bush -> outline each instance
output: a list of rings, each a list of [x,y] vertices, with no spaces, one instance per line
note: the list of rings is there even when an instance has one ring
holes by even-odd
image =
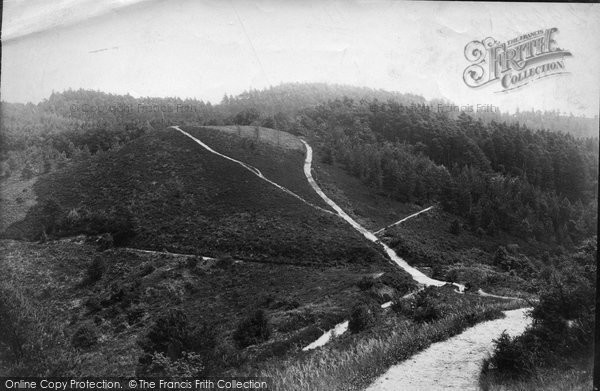
[[[399,315],[407,316],[408,317],[412,317],[414,312],[414,300],[406,299],[401,299],[394,302],[391,307],[393,311]]]
[[[99,311],[103,308],[98,297],[89,297],[91,298],[87,299],[84,305],[87,307],[90,313],[95,313]]]
[[[450,227],[449,231],[454,235],[460,235],[462,228],[460,222],[459,223],[458,219],[454,219],[451,224]]]
[[[152,354],[156,352],[164,354],[168,357],[175,360],[181,356],[187,338],[189,327],[187,317],[181,310],[172,310],[159,317],[150,329],[144,339],[140,344],[143,350],[147,353]]]
[[[38,212],[41,216],[40,220],[43,226],[42,230],[42,234],[52,234],[60,228],[62,217],[63,219],[64,212],[62,208],[56,200],[52,199],[48,199],[41,202],[39,206]]]
[[[113,236],[109,233],[105,233],[100,236],[96,242],[98,245],[98,250],[100,251],[104,251],[114,246],[114,241]]]
[[[362,304],[355,307],[352,312],[350,317],[349,324],[349,330],[353,333],[357,333],[366,329],[370,327],[374,322],[374,315],[372,310],[365,304]]]
[[[415,288],[415,284],[411,277],[406,273],[393,273],[390,272],[386,273],[378,279],[380,282],[395,289],[397,294],[402,295],[407,293]]]
[[[542,290],[538,301],[531,312],[533,323],[523,334],[512,339],[503,333],[495,343],[495,350],[489,362],[502,377],[528,377],[534,374],[541,368],[552,368],[570,365],[568,361],[574,361],[592,355],[595,308],[596,270],[597,255],[595,246],[587,246],[570,258],[561,259],[552,269],[547,268],[540,275]],[[497,254],[498,261],[502,261],[505,254],[500,248]]]
[[[498,339],[494,340],[494,353],[489,362],[494,368],[502,373],[506,376],[512,378],[520,377],[526,374],[532,374],[534,369],[532,363],[533,361],[530,357],[530,353],[526,347],[522,344],[522,339],[518,337],[512,338],[504,331]]]
[[[144,352],[139,361],[138,373],[146,375],[168,375],[172,372],[168,368],[175,370],[177,368],[183,372],[185,368],[195,371],[195,375],[205,369],[204,362],[210,361],[202,359],[212,355],[215,344],[214,330],[207,325],[193,327],[189,321],[187,316],[183,311],[176,309],[168,312],[159,317],[139,344]],[[165,371],[157,374],[161,367]],[[155,363],[155,359],[160,360]]]
[[[362,291],[364,291],[368,290],[372,288],[375,282],[373,278],[371,277],[363,277],[356,283],[357,287]]]
[[[427,287],[415,295],[415,300],[413,316],[412,315],[413,320],[420,323],[433,321],[441,318],[443,314],[439,306],[436,302],[436,300],[439,296],[434,287]]]
[[[79,348],[87,348],[92,346],[97,343],[98,338],[97,331],[95,327],[91,324],[84,324],[75,332],[72,338],[71,342],[74,347]]]
[[[258,310],[251,316],[243,320],[238,326],[233,335],[233,338],[239,348],[244,348],[248,346],[263,342],[269,339],[271,332],[267,317],[264,310]]]
[[[215,264],[215,267],[221,269],[227,270],[231,268],[235,265],[235,263],[234,258],[229,255],[228,255],[218,259]]]
[[[192,270],[196,268],[198,262],[198,258],[196,257],[188,257],[186,260],[185,265],[188,269]]]
[[[480,288],[479,284],[475,281],[474,280],[470,280],[465,283],[465,291],[472,292],[477,292]]]
[[[28,180],[34,177],[35,176],[35,172],[32,166],[28,161],[23,168],[21,172],[21,179],[26,180]]]
[[[143,277],[150,274],[156,270],[156,269],[151,263],[147,262],[145,263],[143,263],[139,268],[139,276],[142,277]]]
[[[86,281],[92,284],[100,280],[105,272],[106,270],[106,265],[104,259],[100,257],[95,257],[91,263],[88,267],[87,272],[87,276]]]
[[[127,321],[129,325],[133,325],[143,318],[144,314],[145,314],[145,310],[143,307],[139,306],[134,306],[128,310],[127,313]]]

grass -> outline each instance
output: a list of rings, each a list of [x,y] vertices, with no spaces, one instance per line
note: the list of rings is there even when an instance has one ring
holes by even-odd
[[[3,180],[0,186],[0,233],[12,224],[24,219],[28,210],[36,204],[36,197],[33,191],[33,186],[38,178],[35,177],[27,180],[23,180],[16,175]]]
[[[570,368],[552,368],[540,369],[535,377],[528,379],[508,379],[500,377],[492,371],[486,373],[482,373],[479,380],[480,388],[484,391],[499,391],[503,390],[520,391],[535,391],[539,390],[552,391],[587,391],[592,389],[592,382],[593,365],[590,359],[590,362],[582,363]]]
[[[448,338],[479,322],[498,318],[502,316],[501,310],[518,308],[523,303],[492,301],[469,295],[458,295],[447,290],[440,301],[452,307],[441,319],[428,323],[417,323],[401,315],[395,315],[389,312],[385,315],[379,314],[379,321],[374,328],[364,333],[342,336],[324,347],[299,357],[294,357],[281,361],[270,361],[265,368],[258,372],[260,376],[266,376],[275,379],[275,389],[296,390],[360,390],[367,386],[391,366],[426,348],[431,344]]]
[[[244,360],[260,361],[270,357],[297,352],[333,325],[348,316],[350,310],[358,302],[369,302],[373,305],[381,304],[381,300],[360,289],[356,283],[365,277],[379,271],[395,273],[391,266],[364,265],[330,266],[318,268],[283,264],[202,262],[192,267],[189,258],[156,254],[140,254],[117,248],[98,253],[94,245],[66,240],[41,244],[2,240],[0,246],[3,257],[0,261],[1,280],[7,280],[22,287],[24,294],[34,307],[48,309],[52,319],[70,338],[82,325],[92,321],[99,328],[99,342],[93,349],[81,351],[76,355],[82,360],[77,369],[78,373],[89,375],[111,375],[128,376],[134,374],[140,350],[136,343],[160,313],[168,308],[181,308],[194,324],[207,323],[214,329],[223,348],[230,348],[233,344],[232,335],[238,323],[253,310],[264,309],[273,331],[270,341],[242,350],[234,349],[234,353],[242,356]],[[98,281],[90,282],[86,278],[89,266],[98,256],[104,260],[105,271]]]
[[[232,125],[228,126],[216,126],[204,127],[218,130],[221,132],[256,141],[258,143],[263,143],[280,148],[293,150],[304,151],[304,147],[297,137],[288,133],[269,128],[252,126]]]
[[[246,127],[249,134],[242,132],[245,136],[240,137],[235,133],[224,132],[222,127],[215,128],[209,127],[183,127],[182,129],[204,142],[217,151],[249,164],[259,169],[266,177],[296,193],[309,202],[324,208],[329,208],[310,186],[305,176],[303,169],[305,154],[304,146],[296,137],[284,132],[280,132],[272,129],[269,131],[284,134],[283,138],[295,141],[294,148],[277,147],[275,142],[266,142],[265,137],[261,136],[260,142],[256,142],[252,135],[254,132],[253,127]],[[261,135],[269,129],[262,128]]]
[[[480,321],[500,316],[499,310],[517,305],[469,295],[444,294],[439,304],[447,309],[442,318],[424,324],[379,308],[380,304],[415,287],[411,279],[383,256],[380,247],[366,241],[339,218],[318,211],[276,189],[235,164],[206,151],[181,134],[171,129],[146,135],[113,152],[101,153],[89,160],[39,178],[33,187],[39,203],[55,199],[65,213],[73,215],[92,213],[118,217],[123,211],[132,216],[136,232],[128,246],[215,257],[221,260],[193,262],[194,258],[132,252],[118,247],[99,253],[92,243],[63,240],[35,243],[0,241],[0,251],[7,256],[0,261],[1,271],[24,287],[32,305],[49,309],[69,339],[85,324],[94,323],[98,338],[93,348],[64,347],[77,358],[75,374],[134,376],[140,351],[137,341],[165,308],[181,308],[194,324],[206,323],[216,332],[221,360],[212,369],[218,373],[235,374],[246,373],[274,377],[281,389],[354,389],[362,387],[393,364]],[[268,177],[317,205],[321,201],[308,185],[302,171],[304,152],[274,132],[259,131],[259,143],[253,137],[253,127],[237,129],[183,128],[218,151],[257,167]],[[369,191],[338,171],[330,176],[342,184],[324,181],[326,191],[368,227],[379,228],[419,209],[416,205],[406,205],[370,196]],[[305,353],[300,349],[337,323],[349,317],[351,309],[361,302],[375,309],[378,321],[365,332],[346,335],[316,351]],[[264,309],[273,331],[270,340],[240,350],[234,347],[233,332],[240,321],[257,309]],[[32,208],[23,221],[10,225],[4,236],[34,239],[39,234],[42,208]],[[104,273],[94,282],[84,280],[89,266],[97,257],[103,257]],[[373,285],[363,282],[382,271],[384,275]],[[416,230],[411,238],[424,234]],[[323,183],[320,169],[316,178]]]
[[[349,226],[335,216],[316,210],[265,182],[236,164],[212,154],[175,130],[169,129],[139,138],[115,152],[105,153],[69,168],[39,178],[34,188],[39,204],[51,199],[56,201],[66,214],[73,210],[82,215],[94,213],[114,218],[128,214],[132,217],[137,233],[129,245],[134,247],[218,257],[228,255],[237,258],[306,265],[386,262],[379,247],[365,240]],[[216,148],[248,161],[263,170],[269,177],[305,197],[317,202],[317,197],[307,183],[302,172],[303,154],[299,151],[279,149],[262,144],[258,149],[244,149],[243,141],[214,130],[201,129],[203,139]],[[5,237],[35,239],[39,237],[44,216],[41,208],[33,208],[24,220],[9,226]]]

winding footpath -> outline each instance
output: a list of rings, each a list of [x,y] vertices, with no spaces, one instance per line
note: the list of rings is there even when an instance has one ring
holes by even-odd
[[[433,344],[429,348],[397,365],[393,366],[366,390],[371,391],[404,390],[409,391],[450,389],[459,390],[478,390],[477,382],[482,360],[492,350],[493,342],[504,330],[514,336],[522,333],[530,322],[525,315],[527,308],[505,312],[506,318],[481,323],[448,340]],[[432,209],[432,206],[402,219],[373,233],[358,223],[324,193],[312,176],[312,162],[313,152],[311,146],[304,140],[300,139],[306,149],[304,173],[311,187],[339,216],[368,240],[381,246],[390,258],[401,268],[411,275],[416,282],[425,286],[444,286],[447,282],[430,278],[397,255],[395,251],[377,238],[376,234]],[[288,189],[268,179],[257,168],[215,151],[204,143],[176,126],[170,126],[194,141],[208,151],[238,164],[272,185],[318,210],[331,214],[333,212],[312,204]],[[312,343],[306,346],[303,350],[311,350],[325,345],[330,339],[346,332],[348,328],[348,321],[344,321],[325,333]],[[481,296],[509,299],[516,298],[492,295],[479,290]],[[453,283],[460,293],[464,291],[464,285]],[[382,304],[382,308],[388,307],[392,302]]]
[[[368,240],[381,246],[390,258],[400,267],[410,274],[415,281],[426,286],[444,286],[447,282],[434,279],[427,276],[417,269],[411,266],[403,259],[397,255],[395,251],[377,238],[377,236],[362,226],[353,219],[323,192],[312,176],[312,160],[313,152],[311,146],[305,141],[301,139],[306,149],[306,154],[304,166],[304,171],[309,183],[321,198],[343,219],[364,236]],[[460,291],[464,291],[464,285],[453,283]],[[411,216],[418,215],[418,213]]]
[[[298,199],[304,203],[312,207],[328,214],[332,214],[332,212],[330,211],[315,205],[307,201],[303,198],[290,190],[280,185],[265,177],[259,169],[248,164],[228,156],[220,153],[216,151],[204,143],[187,132],[183,130],[178,126],[170,126],[170,128],[174,129],[191,139],[198,144],[208,151],[216,155],[233,162],[241,166],[255,175],[261,179],[265,181],[288,194]]]
[[[464,391],[479,390],[478,381],[482,360],[493,350],[493,340],[499,337],[503,330],[514,336],[522,333],[530,323],[530,319],[526,315],[527,309],[518,309],[504,312],[505,318],[480,323],[449,339],[432,345],[427,349],[396,365],[389,368],[387,372],[370,385],[367,391],[416,391],[457,390]]]
[[[433,279],[411,266],[403,259],[396,254],[394,250],[378,239],[376,235],[362,226],[353,219],[340,207],[323,192],[312,176],[312,160],[313,152],[311,146],[304,140],[300,139],[306,149],[306,155],[303,169],[308,182],[318,195],[336,212],[338,216],[344,220],[371,242],[381,245],[390,258],[400,267],[410,274],[415,281],[426,286],[443,286],[448,282]],[[241,166],[263,180],[312,207],[328,214],[332,214],[332,212],[311,203],[295,193],[265,177],[259,169],[248,164],[216,151],[206,144],[189,133],[183,130],[179,126],[175,125],[169,127],[178,131],[198,144],[208,151],[216,155],[233,162]],[[430,207],[393,224],[398,224],[427,210],[432,209]],[[453,283],[461,293],[464,289],[464,285]]]

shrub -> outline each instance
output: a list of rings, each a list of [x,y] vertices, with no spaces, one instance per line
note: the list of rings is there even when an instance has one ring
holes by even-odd
[[[450,233],[454,234],[455,235],[460,235],[462,228],[460,222],[457,220],[459,219],[454,219],[451,224],[449,229]]]
[[[432,272],[431,270],[432,276],[432,278],[440,280],[443,280],[445,276],[444,274],[444,270],[442,266],[439,264],[437,263],[432,266]]]
[[[181,310],[172,310],[159,317],[150,329],[144,339],[140,344],[143,350],[147,353],[153,354],[155,352],[162,353],[173,359],[180,357],[186,340],[189,327],[187,317]]]
[[[527,373],[531,373],[533,369],[532,362],[529,357],[529,353],[518,337],[513,339],[505,332],[503,332],[498,339],[494,340],[494,354],[490,359],[490,363],[496,369],[509,377],[519,377]]]
[[[114,246],[114,241],[113,237],[110,233],[106,233],[101,235],[98,239],[96,243],[98,244],[98,250],[100,251],[104,251]]]
[[[480,288],[478,283],[477,282],[473,280],[470,280],[465,283],[465,290],[469,292],[477,292],[479,289]]]
[[[56,200],[52,199],[47,199],[42,201],[40,205],[38,210],[41,217],[40,220],[43,226],[43,233],[48,234],[53,234],[60,226],[62,217],[64,213],[62,208]]]
[[[406,299],[401,299],[394,302],[391,307],[394,312],[400,315],[403,315],[408,317],[412,317],[414,310],[414,300]]]
[[[92,284],[100,280],[105,272],[106,270],[106,265],[104,259],[100,257],[95,257],[91,263],[88,267],[87,272],[87,276],[86,281]]]
[[[365,304],[362,304],[355,307],[352,312],[350,317],[349,324],[349,330],[353,333],[357,333],[364,330],[368,328],[373,324],[374,320],[374,315],[372,310]]]
[[[99,299],[96,297],[90,297],[90,298],[86,300],[85,305],[88,309],[90,313],[94,313],[99,311],[103,308],[101,304]]]
[[[364,291],[368,290],[372,288],[374,284],[374,279],[370,277],[364,277],[360,279],[356,284],[360,290]]]
[[[35,176],[35,172],[32,166],[28,161],[23,168],[21,172],[21,179],[26,180],[28,180],[34,177]]]
[[[127,245],[136,235],[137,233],[134,220],[132,215],[128,211],[124,211],[126,212],[119,213],[120,218],[115,218],[111,225],[113,227],[108,231],[112,234],[114,245],[118,247]]]
[[[97,343],[98,338],[97,331],[95,327],[91,324],[85,324],[79,327],[74,334],[71,341],[72,345],[77,348],[87,348],[92,346]]]
[[[264,310],[257,310],[254,314],[242,321],[238,326],[233,335],[234,340],[240,349],[248,346],[263,342],[269,339],[271,332],[268,320]]]
[[[233,258],[229,255],[228,255],[218,259],[215,264],[215,267],[218,268],[227,270],[234,266],[235,262]]]
[[[145,313],[145,309],[143,307],[139,306],[132,306],[127,312],[127,321],[129,325],[133,325],[137,322],[143,317]]]
[[[185,264],[188,269],[192,270],[196,268],[198,262],[198,258],[196,257],[188,257],[186,260]]]
[[[439,319],[443,315],[439,306],[436,302],[436,300],[439,296],[434,287],[427,287],[415,295],[415,300],[413,316],[413,320],[420,323],[433,321]]]
[[[563,259],[554,266],[543,271],[540,275],[542,290],[538,301],[531,312],[533,323],[523,334],[513,339],[504,334],[495,342],[496,346],[490,361],[502,377],[527,377],[537,372],[539,368],[552,368],[568,365],[570,361],[592,355],[595,310],[596,268],[597,256],[595,246],[580,249],[573,257]],[[499,251],[499,262],[504,256],[503,252]]]
[[[144,353],[139,360],[138,372],[142,374],[153,374],[170,375],[169,368],[189,369],[195,371],[195,374],[204,370],[205,366],[200,357],[211,357],[215,344],[214,330],[207,325],[192,327],[185,313],[177,309],[168,312],[159,317],[139,344]],[[156,373],[161,367],[166,372]],[[153,362],[156,358],[159,362]]]
[[[142,277],[143,277],[150,274],[156,270],[156,269],[151,263],[145,262],[147,263],[143,263],[139,268],[139,276]]]
[[[72,208],[67,214],[65,218],[66,222],[73,225],[78,223],[81,219],[81,215],[79,211],[75,208]]]
[[[445,280],[451,283],[456,282],[458,281],[459,277],[459,275],[458,270],[454,269],[449,269],[445,275]]]
[[[401,295],[406,293],[414,289],[415,285],[413,279],[405,273],[393,273],[389,272],[384,274],[383,276],[378,279],[381,283],[391,287],[395,289],[397,294]]]

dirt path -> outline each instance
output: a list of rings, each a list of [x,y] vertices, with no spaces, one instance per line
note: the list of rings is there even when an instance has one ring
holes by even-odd
[[[433,344],[429,348],[399,364],[392,367],[369,387],[366,391],[410,391],[459,390],[463,391],[478,390],[478,379],[482,361],[492,349],[494,340],[505,330],[512,336],[522,333],[530,322],[524,313],[529,309],[520,309],[506,312],[506,318],[481,323],[448,340]]]
[[[428,286],[444,286],[447,282],[434,279],[427,276],[417,269],[411,266],[403,259],[396,254],[394,250],[381,241],[371,232],[362,226],[353,219],[340,207],[323,192],[312,176],[312,149],[306,141],[301,140],[306,148],[306,155],[304,167],[304,172],[310,184],[317,193],[332,209],[336,211],[339,216],[347,222],[367,239],[382,246],[390,258],[400,267],[410,274],[413,279],[419,283]],[[460,284],[453,283],[460,291],[464,291],[464,286]],[[418,214],[414,214],[413,217]]]
[[[292,196],[298,199],[304,203],[312,207],[328,214],[332,214],[332,212],[330,211],[315,205],[307,201],[300,196],[288,189],[276,183],[265,177],[259,169],[248,164],[235,159],[226,155],[220,153],[216,151],[204,143],[187,132],[183,130],[178,126],[170,126],[170,128],[174,129],[191,139],[208,151],[223,158],[231,161],[241,166],[255,175],[274,186]]]
[[[344,220],[371,242],[381,245],[390,258],[401,268],[411,275],[416,282],[426,286],[444,286],[447,282],[434,279],[427,276],[417,269],[411,266],[403,259],[396,254],[394,250],[379,240],[376,235],[362,226],[353,219],[338,205],[323,192],[312,176],[312,158],[313,154],[311,146],[305,141],[301,139],[306,149],[306,155],[303,169],[308,182],[315,192]],[[176,126],[170,126],[185,135],[210,152],[238,164],[272,185],[315,208],[328,213],[333,213],[310,203],[288,189],[266,178],[257,168],[218,152],[214,150],[204,143]],[[343,334],[347,329],[348,322],[344,321],[325,333],[318,339],[304,348],[303,350],[310,350],[324,345],[333,337]],[[491,337],[484,339],[489,343],[501,333],[502,324],[493,324],[488,331]],[[409,216],[393,224],[395,225],[414,217],[433,208],[433,206]],[[460,292],[464,292],[464,285],[453,283]],[[467,377],[472,380],[477,378],[476,374],[469,373]],[[436,366],[430,367],[426,362],[424,367],[435,370]],[[482,357],[478,355],[475,366],[477,366]],[[393,390],[397,389],[394,385],[389,388],[382,388]],[[463,334],[470,332],[480,326],[476,326]],[[385,308],[392,303],[386,303],[381,307]],[[486,296],[485,292],[480,291],[481,296]],[[460,362],[460,360],[453,360],[453,362]],[[454,339],[445,342],[449,342]]]
[[[375,236],[376,235],[392,227],[408,220],[417,216],[434,208],[435,206],[433,205],[429,207],[410,215],[402,219],[379,230],[374,232]]]

